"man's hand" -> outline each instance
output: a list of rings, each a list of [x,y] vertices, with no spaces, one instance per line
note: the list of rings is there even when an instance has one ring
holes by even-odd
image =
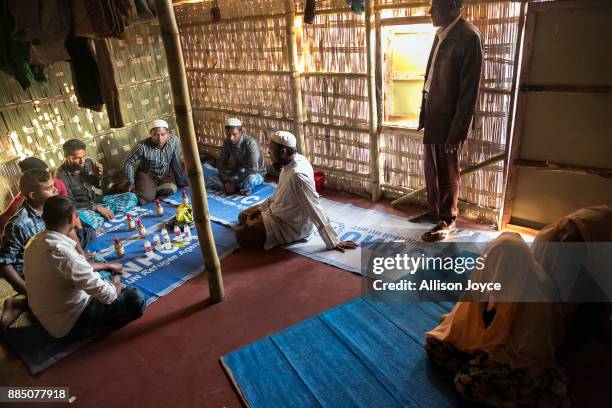
[[[342,242],[338,243],[334,249],[335,250],[343,253],[348,249],[350,250],[358,248],[358,244],[352,241],[340,241]]]
[[[94,171],[97,176],[102,176],[103,174],[103,166],[101,163],[97,162],[94,165]]]
[[[101,206],[97,206],[95,209],[95,211],[102,215],[104,217],[108,220],[110,220],[114,219],[114,215],[112,211],[106,208]]]
[[[133,192],[133,191],[135,187],[133,183],[128,180],[123,180],[118,186],[118,190],[121,192],[127,193],[128,192]]]
[[[444,151],[446,154],[450,154],[457,153],[460,151],[463,145],[463,142],[458,142],[460,143],[454,143],[444,144]]]
[[[105,265],[105,269],[110,271],[114,276],[119,275],[123,275],[124,273],[123,269],[121,264],[115,263],[108,263],[106,264]]]
[[[259,206],[254,206],[249,208],[248,208],[240,213],[238,217],[239,225],[245,225],[247,221],[248,220],[254,217],[257,217],[258,214],[261,213]]]
[[[225,182],[224,185],[224,192],[229,195],[236,193],[237,190],[235,184],[232,182]]]
[[[120,294],[125,287],[120,281],[120,275],[114,275],[113,278],[113,285],[115,286],[117,294]]]

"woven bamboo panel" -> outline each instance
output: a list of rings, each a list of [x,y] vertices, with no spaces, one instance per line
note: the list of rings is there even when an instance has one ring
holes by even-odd
[[[212,23],[211,9],[216,2],[219,6],[222,21],[230,19],[238,19],[248,17],[268,16],[274,14],[280,14],[285,12],[283,1],[273,0],[220,0],[218,1],[204,0],[200,2],[187,2],[184,4],[174,4],[174,10],[177,21],[182,25],[199,25]]]
[[[342,10],[351,11],[350,7],[345,0],[316,0],[316,10],[319,12],[323,11],[338,10]],[[306,4],[306,0],[295,0],[295,7],[296,13],[303,13],[305,9]]]
[[[182,45],[186,68],[202,68],[260,70],[288,70],[288,60],[286,43],[285,18],[263,18],[256,20],[222,23],[210,25],[180,27]]]
[[[173,123],[171,96],[164,53],[157,22],[135,25],[127,30],[125,40],[111,40],[115,74],[118,84],[126,128],[110,131],[106,112],[96,112],[79,108],[74,92],[69,63],[57,63],[46,68],[49,85],[33,84],[24,92],[13,78],[0,73],[0,205],[4,204],[15,192],[19,174],[16,164],[19,158],[35,156],[45,161],[53,171],[64,159],[61,147],[66,140],[76,138],[84,141],[92,159],[102,162],[111,176],[121,170],[121,155],[138,141],[147,135],[145,123],[159,116]],[[120,141],[121,149],[107,148],[107,140]],[[130,145],[126,149],[124,140]]]
[[[290,83],[288,75],[253,75],[232,73],[228,71],[223,72],[188,71],[188,79],[193,107],[207,109],[220,109],[280,118],[288,116],[291,103]]]
[[[368,129],[369,120],[367,78],[349,78],[322,76],[305,77],[302,83],[303,95],[303,103],[308,121],[324,124]]]
[[[335,189],[353,192],[365,192],[369,191],[370,178],[369,143],[370,136],[368,132],[350,131],[330,128],[325,126],[307,125],[305,129],[308,155],[313,167],[325,171],[328,176],[328,186]]]
[[[305,72],[325,72],[366,73],[366,46],[364,17],[356,15],[350,11],[346,13],[317,15],[313,24],[304,24],[302,30],[303,34],[302,45]]]

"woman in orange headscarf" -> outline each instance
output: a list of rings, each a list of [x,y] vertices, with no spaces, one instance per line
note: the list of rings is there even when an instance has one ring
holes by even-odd
[[[516,406],[520,405],[555,406],[572,405],[567,394],[563,372],[555,363],[555,351],[563,339],[563,317],[556,291],[549,278],[533,257],[528,247],[517,233],[504,233],[489,245],[485,252],[485,268],[473,272],[470,280],[484,283],[500,283],[503,290],[474,296],[467,292],[463,301],[457,303],[451,312],[443,317],[441,324],[426,334],[426,349],[432,361],[449,369],[454,373],[456,390],[465,398],[490,406]]]

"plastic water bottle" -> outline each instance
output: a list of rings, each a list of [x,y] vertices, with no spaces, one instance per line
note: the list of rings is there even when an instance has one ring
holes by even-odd
[[[145,238],[147,234],[146,229],[142,223],[142,221],[138,219],[137,224],[138,234],[140,238]]]
[[[174,231],[175,241],[182,241],[182,236],[181,231],[179,226],[178,225],[174,227]]]
[[[189,241],[193,238],[192,237],[191,231],[189,225],[185,225],[184,228],[183,232],[185,241]]]
[[[145,240],[144,242],[145,254],[148,258],[150,254],[151,254],[153,250],[151,244],[148,240]]]
[[[127,213],[127,217],[126,218],[128,230],[132,231],[133,230],[137,227],[136,226],[131,214],[129,213]]]
[[[160,239],[158,234],[155,234],[153,238],[153,242],[152,244],[154,248],[154,249],[158,250],[160,246]]]

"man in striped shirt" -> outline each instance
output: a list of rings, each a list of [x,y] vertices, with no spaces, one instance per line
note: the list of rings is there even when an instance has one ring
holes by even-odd
[[[178,187],[183,187],[182,178],[183,173],[180,160],[181,153],[178,138],[169,134],[167,121],[162,120],[154,120],[150,127],[150,136],[139,143],[133,150],[124,163],[126,178],[123,188],[126,191],[135,191],[141,205],[152,201],[157,197],[164,197],[176,193]]]

